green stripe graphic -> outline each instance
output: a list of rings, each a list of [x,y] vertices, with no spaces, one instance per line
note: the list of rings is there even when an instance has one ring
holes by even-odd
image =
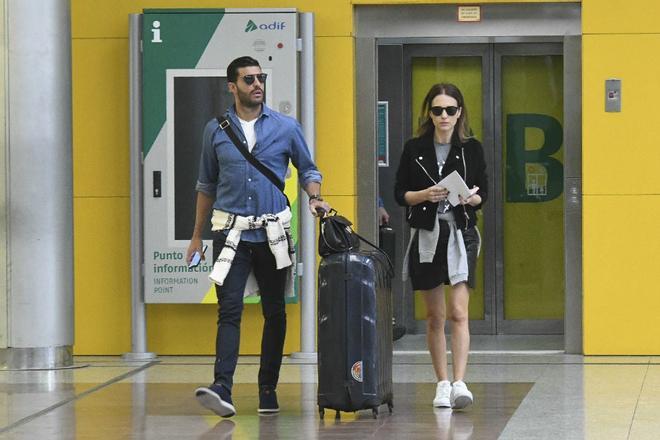
[[[191,69],[195,67],[224,16],[224,10],[214,10],[213,13],[187,14],[164,13],[161,9],[156,14],[145,10],[142,33],[143,45],[143,150],[145,158],[153,145],[158,134],[166,120],[166,69]]]

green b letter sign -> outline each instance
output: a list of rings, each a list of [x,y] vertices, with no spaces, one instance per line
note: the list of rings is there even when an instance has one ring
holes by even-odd
[[[551,156],[560,150],[563,140],[563,131],[560,122],[551,116],[539,114],[509,114],[507,118],[506,179],[506,202],[545,202],[556,198],[563,193],[563,164]],[[541,148],[532,150],[526,148],[526,132],[528,128],[540,129],[543,134],[543,142]]]

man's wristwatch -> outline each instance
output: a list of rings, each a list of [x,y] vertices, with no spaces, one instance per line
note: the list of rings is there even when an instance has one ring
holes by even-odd
[[[324,200],[321,196],[320,194],[314,194],[309,196],[309,203],[310,203],[314,200],[322,201]]]

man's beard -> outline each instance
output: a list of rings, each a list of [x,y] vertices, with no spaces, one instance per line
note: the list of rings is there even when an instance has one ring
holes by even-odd
[[[262,105],[264,98],[264,93],[261,89],[261,98],[256,99],[252,97],[250,93],[244,93],[239,90],[238,95],[239,100],[242,106],[249,108],[254,108],[259,107]]]

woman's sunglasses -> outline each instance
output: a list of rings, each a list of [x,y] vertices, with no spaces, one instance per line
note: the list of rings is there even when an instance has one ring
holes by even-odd
[[[434,106],[430,108],[431,113],[436,116],[441,116],[444,110],[447,114],[449,116],[453,116],[457,114],[459,107],[455,106],[442,107],[440,106]]]
[[[258,79],[261,84],[265,83],[267,78],[267,74],[265,73],[261,73],[259,74],[251,74],[245,75],[241,77],[246,84],[248,85],[252,85],[255,81],[255,79]]]

